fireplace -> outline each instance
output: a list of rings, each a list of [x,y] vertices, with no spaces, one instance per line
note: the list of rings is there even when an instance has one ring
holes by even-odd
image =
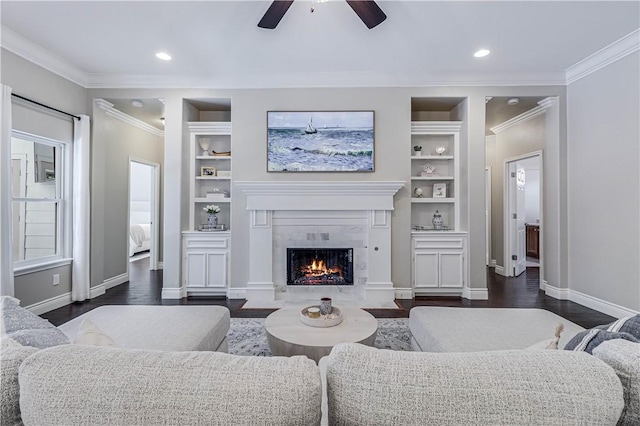
[[[353,248],[287,248],[287,285],[353,285]]]

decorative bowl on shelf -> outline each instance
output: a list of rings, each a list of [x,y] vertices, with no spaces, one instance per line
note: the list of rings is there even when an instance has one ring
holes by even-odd
[[[313,327],[318,327],[322,328],[335,326],[339,324],[343,321],[343,316],[341,310],[333,305],[331,313],[324,315],[320,314],[318,318],[313,318],[309,316],[309,308],[315,308],[320,309],[320,305],[312,305],[305,308],[301,310],[300,317],[300,321],[304,324]]]
[[[435,147],[435,151],[438,155],[442,155],[446,150],[446,148],[442,145]]]

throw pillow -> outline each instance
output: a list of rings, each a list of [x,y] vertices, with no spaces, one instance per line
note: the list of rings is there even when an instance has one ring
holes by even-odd
[[[23,346],[26,346],[41,349],[59,345],[69,344],[70,342],[67,336],[57,328],[53,327],[53,328],[18,330],[7,334],[9,338]]]
[[[29,347],[3,347],[0,351],[0,356],[2,360],[0,364],[0,417],[2,425],[22,425],[20,406],[19,402],[20,396],[20,389],[18,377],[19,373],[19,367],[26,358],[38,351],[38,349]]]
[[[2,296],[0,302],[1,309],[2,329],[4,333],[9,334],[18,330],[36,329],[51,328],[56,328],[51,323],[20,306],[20,302],[18,299],[8,296]]]
[[[106,334],[90,320],[87,318],[82,321],[74,342],[76,344],[88,345],[95,346],[116,347],[116,343],[111,337]]]
[[[565,347],[564,350],[584,351],[591,354],[594,348],[604,341],[615,339],[622,339],[634,342],[640,342],[640,314],[632,317],[622,318],[606,326],[601,326],[588,330],[579,333],[570,340]]]
[[[558,349],[558,344],[561,334],[564,329],[564,326],[561,322],[556,328],[554,337],[550,339],[546,339],[540,342],[534,344],[524,349],[526,350],[535,350]]]

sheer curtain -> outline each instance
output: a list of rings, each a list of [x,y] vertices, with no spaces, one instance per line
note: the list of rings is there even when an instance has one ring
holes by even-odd
[[[2,96],[0,106],[0,220],[0,295],[5,296],[14,296],[14,279],[12,259],[12,233],[11,170],[11,134],[12,122],[11,87],[5,85],[1,85],[2,91]]]
[[[82,114],[79,120],[74,118],[73,163],[73,252],[72,275],[72,301],[81,301],[90,298],[90,165],[90,120],[88,116]]]

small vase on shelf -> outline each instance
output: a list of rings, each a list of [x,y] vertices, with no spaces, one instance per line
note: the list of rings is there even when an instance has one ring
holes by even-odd
[[[216,228],[218,224],[218,219],[216,214],[209,214],[207,220],[207,224],[210,229],[212,228]]]
[[[432,221],[433,226],[434,230],[441,230],[443,227],[443,220],[441,215],[437,209],[433,216]]]

